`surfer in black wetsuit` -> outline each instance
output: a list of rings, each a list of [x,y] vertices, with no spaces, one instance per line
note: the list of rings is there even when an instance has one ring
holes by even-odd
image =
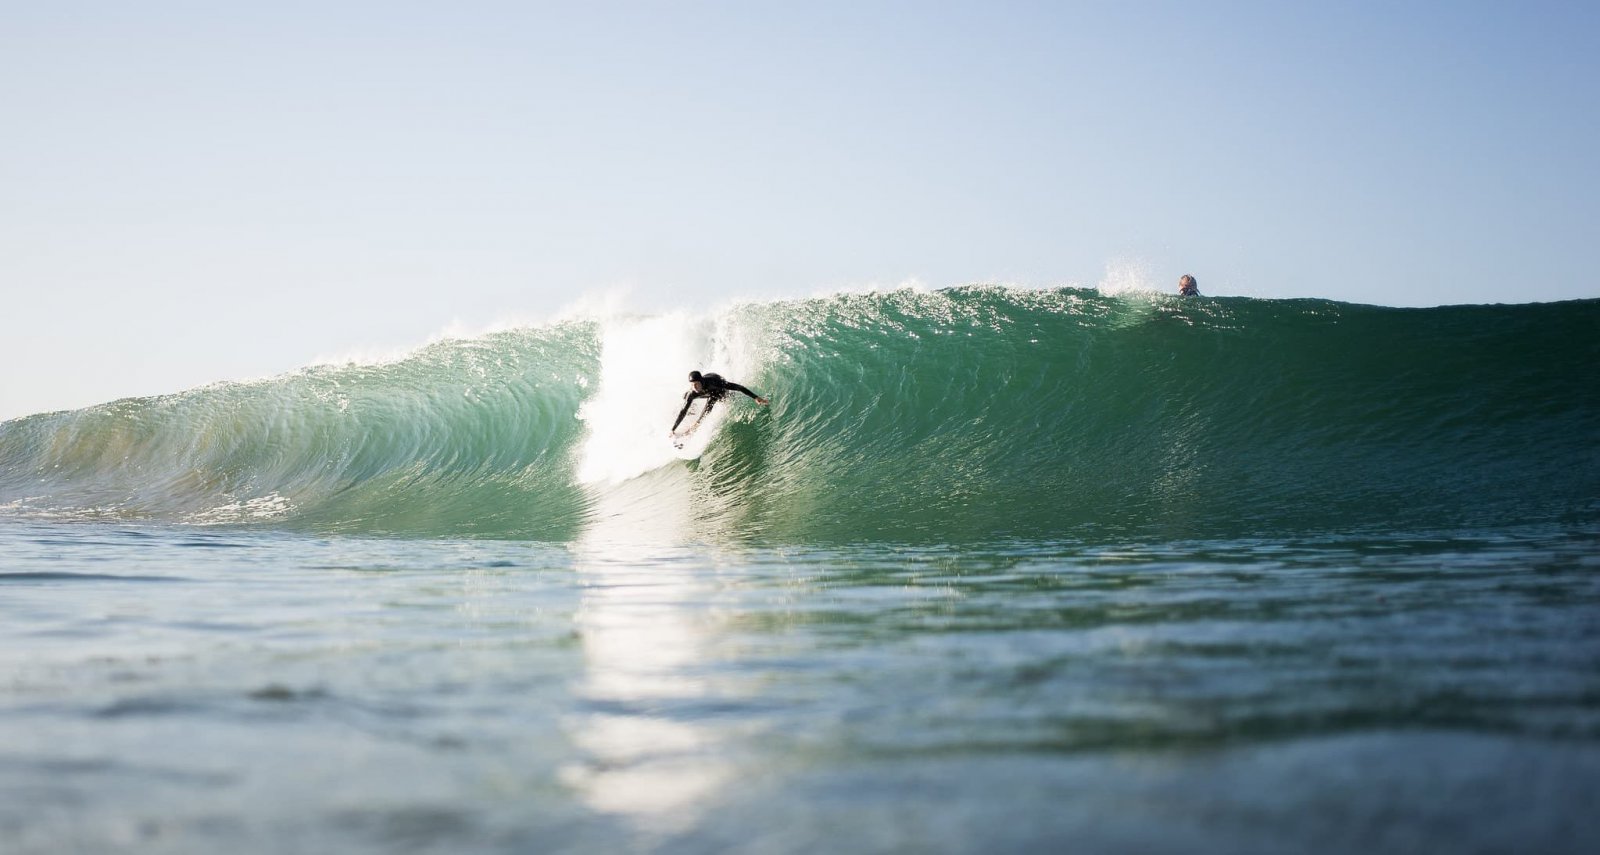
[[[1184,274],[1179,281],[1179,296],[1190,297],[1199,296],[1197,281],[1192,275]]]
[[[672,427],[674,431],[683,420],[694,400],[704,397],[708,399],[703,415],[709,413],[714,405],[733,391],[740,392],[752,398],[760,405],[768,405],[768,399],[760,396],[743,386],[725,379],[715,373],[703,374],[698,370],[689,372],[691,390],[685,394],[685,403]]]

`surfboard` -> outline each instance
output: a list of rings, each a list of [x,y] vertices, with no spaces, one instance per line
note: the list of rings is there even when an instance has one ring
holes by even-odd
[[[707,402],[703,399],[695,399],[679,428],[671,437],[673,455],[683,460],[697,460],[704,452],[733,408],[725,402],[706,410]]]

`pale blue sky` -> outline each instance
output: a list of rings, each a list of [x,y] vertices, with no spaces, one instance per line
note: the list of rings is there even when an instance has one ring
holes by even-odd
[[[1538,301],[1600,296],[1589,253],[1600,240],[1600,3],[1012,3],[738,3],[716,4],[0,2],[0,417],[289,370],[322,355],[414,345],[445,327],[547,315],[587,294],[628,286],[640,307],[712,307],[732,297],[788,296],[874,283],[1096,285],[1110,266],[1138,268],[1165,290],[1186,270],[1212,295],[1312,296],[1395,305]]]

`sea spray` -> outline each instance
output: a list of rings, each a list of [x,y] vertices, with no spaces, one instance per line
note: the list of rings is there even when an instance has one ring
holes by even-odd
[[[617,484],[667,464],[674,458],[667,432],[671,412],[675,411],[686,384],[687,366],[698,366],[710,358],[710,324],[703,320],[693,320],[685,313],[675,313],[657,317],[610,321],[602,325],[597,388],[577,413],[587,428],[576,474],[582,484]]]

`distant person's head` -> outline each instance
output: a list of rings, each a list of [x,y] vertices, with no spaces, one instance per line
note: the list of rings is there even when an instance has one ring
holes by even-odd
[[[703,376],[700,371],[694,370],[689,373],[689,379],[695,391],[703,391]]]
[[[1185,274],[1180,277],[1178,284],[1180,295],[1188,296],[1198,294],[1198,285],[1197,280],[1191,275]]]

